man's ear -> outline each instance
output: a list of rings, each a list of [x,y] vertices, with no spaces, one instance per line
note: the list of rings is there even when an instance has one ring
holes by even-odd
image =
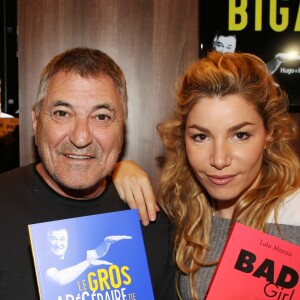
[[[34,134],[36,134],[37,119],[37,117],[35,109],[33,107],[32,111],[32,115],[31,113],[32,117],[32,123]]]

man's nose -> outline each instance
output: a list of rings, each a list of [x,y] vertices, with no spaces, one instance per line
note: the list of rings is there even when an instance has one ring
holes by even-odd
[[[78,148],[83,148],[87,146],[92,143],[93,139],[93,129],[90,124],[89,119],[85,118],[77,118],[74,122],[73,127],[69,135],[69,139],[73,145],[77,147]]]

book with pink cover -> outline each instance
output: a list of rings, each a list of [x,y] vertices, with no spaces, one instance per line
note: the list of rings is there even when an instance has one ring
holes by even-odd
[[[282,300],[296,300],[300,299],[300,282],[299,278],[300,270],[300,247],[291,243],[241,224],[235,222],[223,252],[211,283],[205,300],[263,300],[267,299]]]

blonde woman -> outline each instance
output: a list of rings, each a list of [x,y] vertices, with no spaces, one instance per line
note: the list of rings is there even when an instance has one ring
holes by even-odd
[[[213,52],[206,57],[194,63],[187,71],[178,89],[176,108],[176,115],[169,121],[159,124],[157,128],[164,144],[166,161],[162,170],[157,199],[161,209],[165,211],[175,225],[174,251],[178,272],[178,292],[181,299],[204,299],[205,295],[224,246],[232,223],[236,221],[300,245],[300,167],[299,160],[289,142],[296,138],[298,133],[296,124],[288,114],[287,96],[269,73],[264,62],[252,54],[232,53],[220,54]],[[131,202],[136,201],[140,208],[151,204],[143,204],[136,183],[129,186],[129,174],[126,180],[120,181],[116,172],[115,183],[122,197]],[[133,163],[123,162],[120,173],[125,169],[134,173],[138,172]],[[146,176],[140,176],[144,181]]]

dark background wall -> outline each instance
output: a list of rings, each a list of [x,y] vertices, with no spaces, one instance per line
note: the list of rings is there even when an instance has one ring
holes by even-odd
[[[31,123],[31,108],[35,98],[39,76],[42,68],[54,55],[71,47],[82,46],[98,48],[110,55],[123,69],[127,79],[129,95],[129,115],[127,127],[127,145],[125,153],[125,157],[136,160],[144,169],[148,171],[153,181],[157,180],[159,169],[155,160],[162,154],[162,146],[155,129],[155,125],[166,118],[171,113],[173,105],[173,95],[176,78],[183,73],[188,64],[198,57],[198,0],[81,0],[18,0],[19,42],[19,95],[20,117],[20,164],[24,165],[35,160]]]
[[[198,0],[65,0],[18,0],[19,46],[19,97],[20,119],[20,164],[24,165],[35,160],[35,155],[31,122],[31,108],[34,103],[39,76],[42,68],[54,55],[71,47],[82,46],[98,48],[104,51],[116,60],[124,71],[127,79],[129,94],[129,117],[127,127],[127,146],[125,152],[125,157],[136,160],[150,175],[154,183],[159,177],[159,168],[157,164],[157,159],[162,153],[162,146],[155,129],[155,125],[169,116],[172,111],[176,78],[183,73],[188,64],[198,58],[199,19],[198,15]],[[291,114],[300,125],[300,112]],[[300,156],[300,140],[295,145]]]
[[[1,90],[1,111],[12,116],[18,117],[18,65],[17,48],[18,44],[17,31],[17,0],[1,0],[0,3],[0,68]]]

